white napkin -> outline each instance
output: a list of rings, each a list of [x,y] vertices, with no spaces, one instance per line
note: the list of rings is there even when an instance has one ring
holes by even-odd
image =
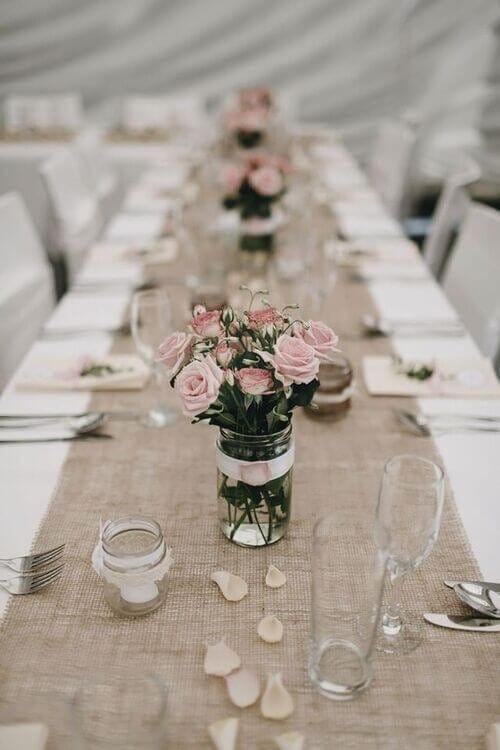
[[[397,371],[393,358],[389,356],[365,356],[362,363],[364,379],[368,392],[372,395],[424,397],[473,397],[484,398],[493,397],[500,398],[500,386],[490,361],[486,358],[479,357],[466,360],[438,358],[428,363],[434,367],[435,374],[423,382]]]
[[[0,725],[0,750],[44,750],[48,739],[48,729],[44,724],[38,723],[16,723],[18,724]]]
[[[345,241],[341,240],[332,240],[325,242],[325,255],[335,261],[339,266],[358,267],[367,263],[373,264],[384,263],[409,265],[417,264],[421,267],[421,259],[416,244],[404,238],[388,238],[380,240],[374,240],[370,239]]]
[[[173,237],[166,237],[152,242],[139,243],[101,242],[94,245],[89,252],[88,264],[94,270],[96,265],[110,266],[114,268],[124,265],[142,265],[172,263],[177,258],[179,249],[177,240]]]
[[[365,237],[369,238],[396,237],[403,237],[402,229],[398,223],[390,217],[382,214],[372,216],[360,214],[359,215],[351,214],[347,215],[337,216],[337,219],[340,231],[343,236],[349,238],[358,238]]]
[[[136,263],[125,263],[119,264],[106,262],[94,263],[91,256],[82,270],[78,275],[75,283],[77,287],[79,284],[86,285],[100,285],[113,284],[133,287],[140,284],[144,279],[143,269],[141,265]]]
[[[107,228],[105,234],[107,240],[114,241],[146,241],[156,239],[160,235],[164,221],[163,215],[152,213],[119,213],[111,222]]]
[[[486,741],[486,750],[500,750],[500,723],[496,723],[491,725],[490,729],[485,739]]]
[[[124,210],[132,212],[157,213],[165,214],[176,209],[177,205],[177,201],[172,198],[161,195],[161,191],[150,186],[137,186],[130,189],[125,196],[124,205]]]
[[[116,292],[103,294],[102,291],[93,291],[74,293],[70,293],[64,296],[45,327],[47,331],[56,330],[73,330],[78,331],[82,329],[107,329],[119,327],[123,324],[127,306],[130,300],[130,290],[122,290],[117,288]]]
[[[85,358],[42,358],[31,360],[29,366],[20,371],[16,385],[19,390],[38,391],[80,390],[87,391],[112,390],[139,390],[143,388],[149,379],[149,370],[139,357],[132,355],[120,355],[116,354],[99,357],[89,357],[90,360],[99,364],[108,364],[119,372],[98,376],[82,376],[78,374]]]

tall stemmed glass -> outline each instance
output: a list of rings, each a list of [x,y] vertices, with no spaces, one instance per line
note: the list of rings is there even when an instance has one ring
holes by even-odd
[[[375,539],[380,550],[386,553],[390,585],[388,600],[382,612],[377,648],[388,653],[406,653],[418,647],[422,639],[422,627],[419,621],[412,620],[400,608],[400,585],[404,576],[421,565],[431,552],[438,536],[444,496],[444,471],[430,460],[409,454],[396,455],[385,464],[381,483],[375,522]]]
[[[151,427],[161,428],[172,424],[176,418],[176,413],[163,402],[163,395],[167,385],[167,376],[164,367],[158,360],[158,347],[168,334],[172,332],[172,318],[170,304],[166,292],[160,289],[155,289],[136,292],[133,297],[131,315],[131,326],[133,339],[139,355],[151,371],[153,386],[155,390],[155,400],[144,420],[144,424]]]

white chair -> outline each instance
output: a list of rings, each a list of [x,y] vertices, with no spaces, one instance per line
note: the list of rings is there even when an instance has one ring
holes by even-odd
[[[107,220],[116,212],[122,197],[118,178],[107,159],[103,146],[101,133],[96,129],[87,129],[75,140],[75,148],[79,159],[80,169],[84,179],[93,194],[97,197],[102,215]]]
[[[0,287],[0,389],[4,386],[33,342],[37,337],[40,329],[54,307],[54,292],[52,271],[46,254],[21,196],[17,193],[9,193],[0,197],[0,276],[2,280]]]
[[[470,201],[467,188],[480,177],[480,168],[473,160],[468,160],[463,167],[450,175],[444,184],[435,210],[430,229],[423,246],[423,256],[427,265],[435,277],[439,279],[443,273],[446,262],[448,258],[453,239],[465,214]]]
[[[443,287],[447,296],[458,312],[482,352],[487,356],[494,358],[500,341],[500,212],[489,207],[471,202],[444,275]]]
[[[395,119],[386,122],[381,126],[376,137],[368,168],[369,179],[381,197],[386,206],[395,218],[401,218],[407,202],[410,173],[416,140],[416,133],[413,127],[402,120]]]
[[[5,129],[10,132],[37,131],[45,131],[53,129],[59,129],[74,132],[80,127],[83,118],[82,114],[83,110],[81,96],[75,93],[52,96],[14,95],[5,97],[3,110]]]
[[[40,172],[48,192],[53,209],[55,223],[56,243],[66,262],[69,281],[73,280],[84,259],[87,249],[96,238],[102,226],[103,220],[99,209],[97,196],[93,193],[83,177],[78,157],[72,149],[66,148],[54,154],[41,165]]]

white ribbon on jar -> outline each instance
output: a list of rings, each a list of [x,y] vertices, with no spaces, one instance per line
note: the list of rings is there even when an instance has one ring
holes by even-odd
[[[169,571],[173,561],[171,548],[166,548],[164,558],[150,570],[141,572],[127,571],[122,572],[111,570],[104,565],[102,545],[99,540],[92,554],[92,565],[96,573],[107,582],[118,587],[122,598],[132,603],[143,603],[153,599],[159,594],[156,582],[161,581]]]
[[[294,442],[291,441],[287,451],[278,457],[264,461],[247,461],[233,458],[227,455],[217,446],[216,451],[216,464],[218,469],[229,478],[239,481],[252,486],[261,486],[272,480],[280,477],[287,473],[293,465],[295,454]]]

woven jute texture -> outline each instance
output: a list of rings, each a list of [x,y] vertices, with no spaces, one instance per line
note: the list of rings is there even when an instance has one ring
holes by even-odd
[[[50,698],[44,705],[53,726],[53,747],[77,747],[63,722],[61,705],[83,676],[119,669],[126,675],[153,670],[163,677],[169,689],[168,723],[171,749],[211,748],[206,726],[217,719],[240,716],[239,749],[264,750],[274,746],[272,737],[295,728],[307,736],[306,748],[315,750],[381,748],[480,750],[489,724],[500,717],[499,642],[498,635],[455,632],[424,624],[424,643],[408,656],[376,655],[372,687],[352,703],[331,702],[314,692],[307,675],[310,602],[311,530],[315,518],[335,508],[349,509],[353,519],[363,514],[373,515],[383,462],[395,453],[412,452],[440,461],[432,440],[402,433],[391,412],[392,407],[413,405],[407,400],[368,397],[360,377],[361,355],[390,351],[388,341],[346,340],[342,347],[357,373],[357,390],[350,413],[342,422],[322,424],[299,412],[294,418],[296,446],[292,521],[286,538],[268,549],[242,549],[225,540],[216,523],[215,428],[191,425],[180,416],[174,427],[158,431],[133,423],[111,423],[114,440],[74,444],[35,543],[38,550],[65,540],[68,560],[62,581],[38,595],[13,598],[1,629],[1,669],[0,700],[13,705],[32,691]],[[119,619],[108,609],[90,561],[101,518],[113,518],[130,512],[147,514],[159,520],[174,556],[166,602],[157,612],[143,618]],[[443,586],[443,578],[475,576],[479,573],[451,496],[447,494],[438,544],[422,568],[407,578],[402,591],[402,603],[416,620],[426,611],[462,612],[451,592]],[[280,672],[297,705],[294,715],[283,723],[262,718],[257,705],[240,711],[227,698],[224,680],[203,673],[205,643],[224,637],[264,682],[267,673]],[[363,285],[340,276],[328,299],[327,317],[339,332],[354,331],[360,314],[373,311],[369,293]],[[250,594],[239,603],[225,602],[209,574],[223,568],[245,577]],[[146,405],[148,394],[95,394],[91,408],[136,409]],[[280,644],[264,644],[255,629],[264,613],[274,613],[283,621],[285,637]],[[269,562],[286,572],[287,584],[279,590],[265,588],[264,577]]]

